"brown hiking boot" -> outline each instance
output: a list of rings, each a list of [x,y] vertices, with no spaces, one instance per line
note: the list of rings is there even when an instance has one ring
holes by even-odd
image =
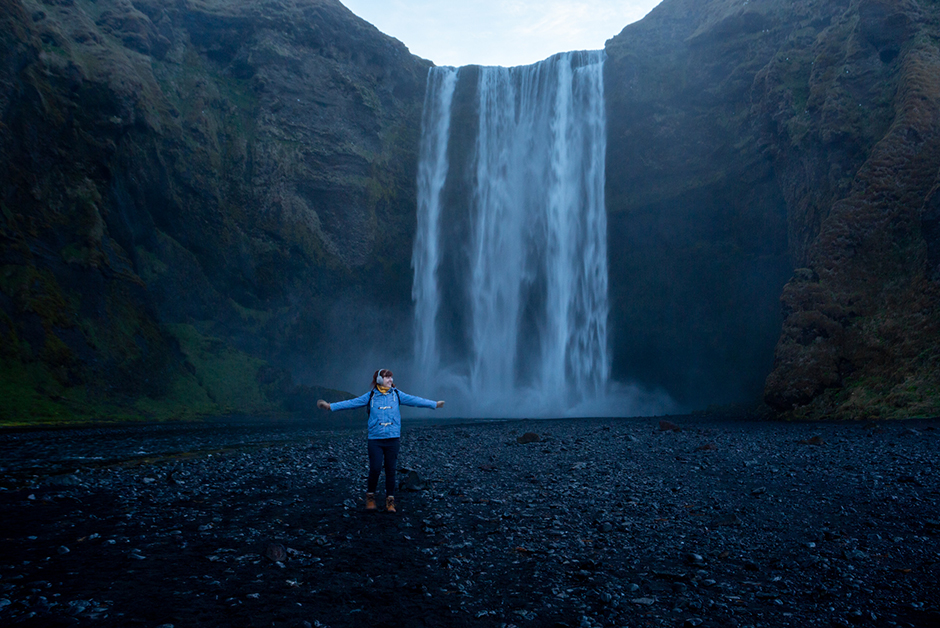
[[[366,496],[365,510],[376,510],[377,507],[375,502],[374,493],[367,493]]]
[[[392,513],[396,513],[395,500],[394,496],[388,496],[386,499],[386,508],[387,512]]]

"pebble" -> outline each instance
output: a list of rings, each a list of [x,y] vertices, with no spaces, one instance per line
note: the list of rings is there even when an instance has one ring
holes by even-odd
[[[692,565],[704,565],[704,558],[702,555],[694,553],[690,553],[685,556],[686,562]]]

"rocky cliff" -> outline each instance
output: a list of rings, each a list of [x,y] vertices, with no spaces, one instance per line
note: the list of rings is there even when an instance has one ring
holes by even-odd
[[[411,269],[418,132],[428,66],[333,0],[0,0],[0,396],[0,421],[111,417],[164,417],[206,412],[287,412],[308,408],[316,395],[339,394],[316,388],[318,364],[375,345],[383,351],[410,351]],[[608,42],[605,72],[608,118],[607,186],[614,377],[664,389],[691,407],[760,399],[779,417],[900,417],[940,413],[940,51],[940,3],[935,0],[670,0]]]
[[[297,385],[284,366],[341,349],[333,332],[339,325],[369,341],[373,324],[388,324],[357,304],[369,303],[380,311],[396,312],[409,297],[417,139],[428,65],[332,0],[0,0],[0,170],[3,174],[0,277],[0,341],[4,389],[3,420],[107,416],[171,416],[195,412],[292,410],[323,392]],[[337,302],[353,315],[337,316]]]
[[[940,129],[940,2],[872,0],[779,2],[775,0],[715,1],[670,0],[608,42],[608,204],[611,217],[611,280],[617,329],[615,369],[621,374],[680,391],[694,400],[723,398],[732,400],[762,388],[767,406],[782,416],[796,418],[864,418],[915,416],[940,412],[940,312],[938,308]]]

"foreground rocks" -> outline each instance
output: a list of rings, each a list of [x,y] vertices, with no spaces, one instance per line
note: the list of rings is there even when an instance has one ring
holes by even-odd
[[[4,465],[0,503],[0,619],[4,625],[186,626],[195,625],[273,626],[676,626],[931,626],[940,621],[940,597],[935,586],[940,570],[940,492],[937,480],[938,420],[911,423],[796,425],[671,417],[675,429],[662,430],[657,419],[528,421],[417,426],[405,431],[400,461],[412,490],[399,493],[399,514],[364,513],[362,502],[366,463],[363,431],[250,426],[123,430],[121,438],[105,431],[40,432],[4,434],[0,440]],[[81,447],[63,448],[64,441],[98,449],[99,461],[90,463]],[[42,457],[56,473],[50,476],[34,465]]]

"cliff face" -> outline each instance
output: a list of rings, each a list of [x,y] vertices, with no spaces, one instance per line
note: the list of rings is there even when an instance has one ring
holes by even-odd
[[[234,1],[78,0],[0,0],[0,169],[3,173],[0,290],[0,334],[5,386],[17,403],[6,406],[6,415],[62,416],[117,402],[130,414],[289,409],[290,399],[310,401],[283,370],[266,365],[333,350],[330,328],[355,325],[359,319],[336,321],[335,303],[400,307],[409,296],[418,134],[427,62],[411,56],[400,42],[384,36],[333,0]]]
[[[764,384],[764,400],[777,412],[792,418],[912,416],[940,411],[940,370],[938,366],[938,171],[940,167],[940,67],[937,2],[869,0],[778,2],[769,0],[696,2],[671,0],[608,42],[608,203],[611,216],[611,281],[618,332],[615,367],[620,373],[681,390],[708,390],[735,397],[726,381],[743,381],[752,391]]]
[[[605,80],[609,133],[607,166],[614,375],[662,387],[688,405],[737,402],[759,398],[780,327],[778,296],[792,268],[787,236],[786,202],[765,145],[759,143],[759,129],[750,110],[756,73],[770,61],[786,34],[768,31],[766,20],[724,18],[723,10],[738,3],[676,1],[661,4],[646,18],[608,42]]]
[[[0,0],[0,396],[0,421],[69,417],[173,416],[194,412],[307,410],[316,395],[336,394],[296,384],[286,368],[316,376],[316,360],[375,345],[384,352],[409,351],[410,291],[418,133],[428,65],[331,0]],[[614,376],[665,389],[689,406],[763,399],[785,417],[892,417],[940,413],[940,17],[937,0],[668,0],[608,42],[605,78],[608,115],[607,189]]]

